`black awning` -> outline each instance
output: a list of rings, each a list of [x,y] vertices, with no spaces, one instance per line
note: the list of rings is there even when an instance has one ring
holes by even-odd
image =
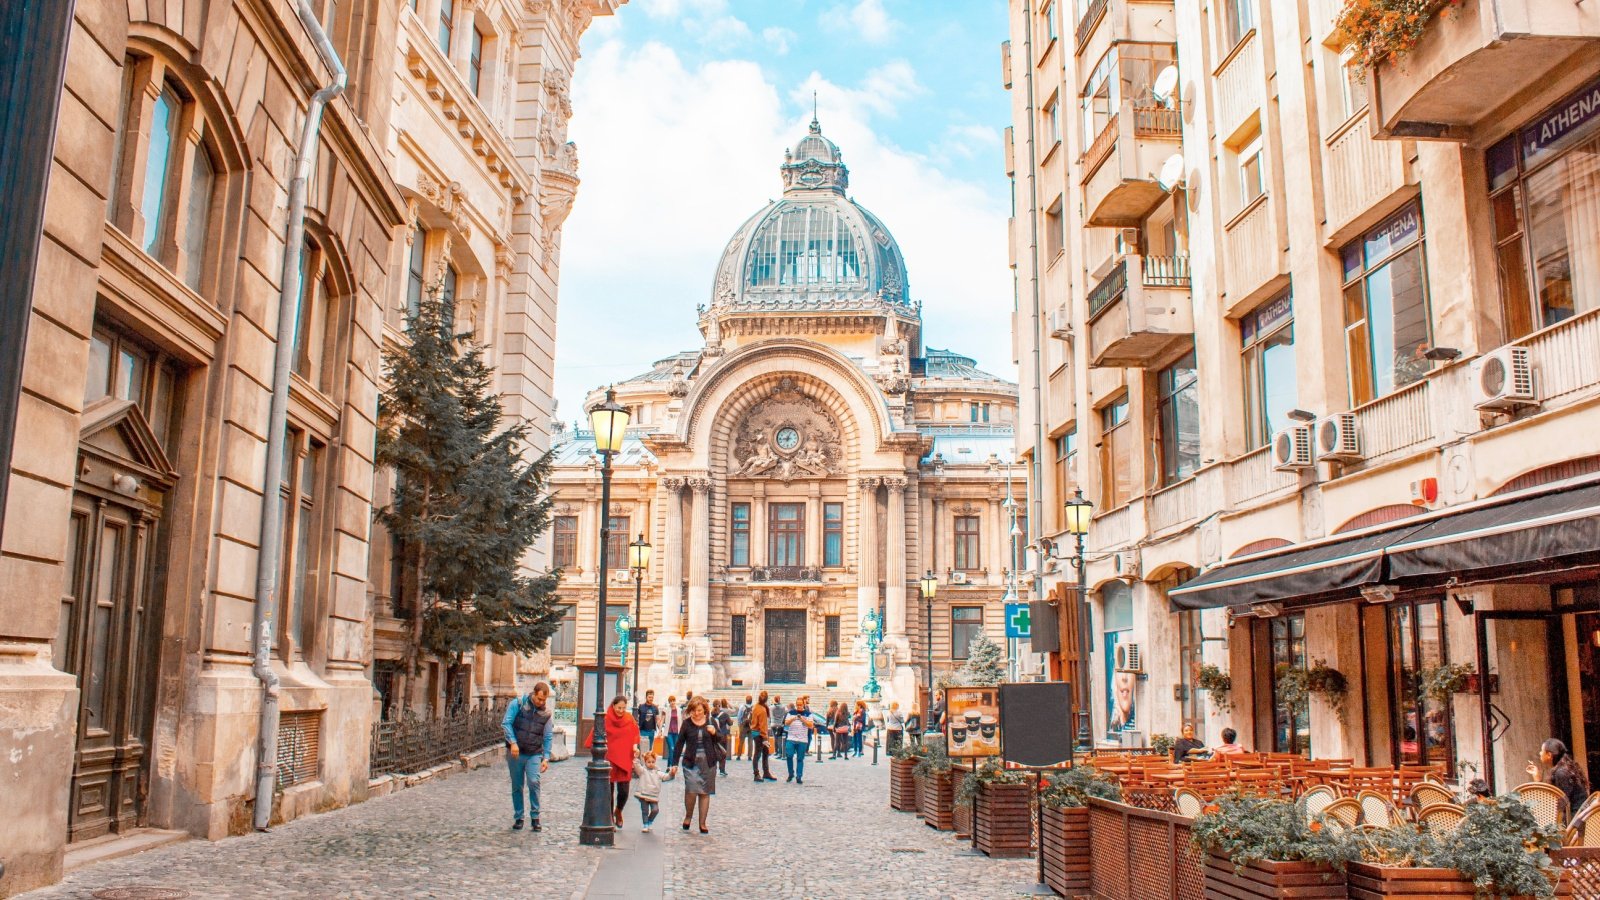
[[[1342,539],[1335,539],[1246,558],[1210,570],[1169,593],[1172,608],[1182,610],[1246,606],[1261,603],[1323,599],[1336,594],[1354,594],[1361,586],[1380,583],[1384,577],[1384,549],[1408,537],[1420,527],[1416,522]]]
[[[1467,581],[1540,569],[1557,569],[1592,562],[1600,553],[1600,483],[1594,483],[1469,510],[1429,521],[1386,550],[1388,578],[1395,580],[1451,576]]]

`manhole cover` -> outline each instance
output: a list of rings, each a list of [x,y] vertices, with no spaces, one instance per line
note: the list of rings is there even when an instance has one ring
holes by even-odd
[[[156,886],[128,886],[102,889],[93,892],[91,896],[97,900],[185,900],[190,897],[189,892],[181,889]]]
[[[918,848],[890,848],[889,852],[897,854],[921,854],[925,853],[925,850]]]

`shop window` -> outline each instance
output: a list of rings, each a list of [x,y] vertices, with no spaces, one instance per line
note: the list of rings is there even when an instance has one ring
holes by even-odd
[[[1346,339],[1350,404],[1357,407],[1422,378],[1433,365],[1424,355],[1430,344],[1431,325],[1427,294],[1422,212],[1415,201],[1342,250]]]
[[[748,656],[747,639],[747,616],[740,614],[731,615],[730,628],[730,655],[736,657]]]
[[[558,568],[570,568],[577,566],[578,524],[578,517],[574,515],[560,515],[553,518],[553,565]]]
[[[1191,477],[1199,466],[1200,454],[1200,427],[1195,355],[1192,349],[1186,356],[1157,374],[1157,419],[1162,467],[1162,483],[1167,486]]]
[[[1131,499],[1133,470],[1132,433],[1128,421],[1128,399],[1124,397],[1100,409],[1101,441],[1099,449],[1101,483],[1100,510],[1107,511],[1121,507]]]
[[[628,553],[627,546],[631,539],[631,518],[627,516],[611,516],[609,520],[609,533],[605,549],[608,570],[613,571],[628,567]]]
[[[978,570],[981,566],[981,524],[980,517],[976,515],[957,515],[954,520],[954,567],[958,570],[967,571]]]
[[[1272,735],[1272,751],[1305,754],[1310,752],[1309,706],[1305,704],[1293,708],[1279,699],[1278,682],[1281,676],[1291,668],[1305,670],[1307,666],[1304,614],[1295,614],[1269,619],[1270,632],[1273,730]]]
[[[745,502],[731,504],[731,520],[729,566],[744,567],[749,565],[750,533],[750,504]]]
[[[1125,581],[1111,581],[1101,588],[1103,643],[1108,736],[1138,726],[1135,690],[1137,674],[1115,669],[1116,651],[1119,645],[1132,639],[1133,615],[1132,588]]]
[[[1453,711],[1449,702],[1441,703],[1426,695],[1422,684],[1429,673],[1448,663],[1442,620],[1443,606],[1440,599],[1394,603],[1388,607],[1392,703],[1391,739],[1393,743],[1393,758],[1404,764],[1445,764],[1449,772],[1454,766]]]
[[[551,637],[549,643],[549,652],[552,657],[572,657],[576,651],[577,611],[576,605],[561,605],[561,618],[557,628]]]
[[[837,615],[824,616],[824,656],[832,658],[840,657],[842,648],[842,635],[841,616]]]
[[[843,565],[843,541],[844,511],[842,502],[824,502],[824,566],[837,567]]]
[[[782,568],[804,565],[804,515],[805,505],[801,503],[773,503],[769,508],[769,551],[768,564]]]
[[[1298,405],[1297,378],[1293,342],[1293,316],[1291,295],[1286,291],[1245,316],[1240,320],[1244,381],[1247,448],[1253,450],[1269,444],[1273,435],[1290,424],[1286,414]]]
[[[969,656],[969,649],[973,640],[983,633],[983,606],[956,606],[951,608],[951,657],[955,660],[966,660]]]

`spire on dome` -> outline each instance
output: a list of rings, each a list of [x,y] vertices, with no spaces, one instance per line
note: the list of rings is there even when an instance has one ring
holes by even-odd
[[[830,190],[843,194],[848,186],[848,170],[837,145],[823,135],[816,114],[814,93],[814,113],[806,135],[792,149],[785,152],[785,160],[780,168],[786,192],[804,190]]]

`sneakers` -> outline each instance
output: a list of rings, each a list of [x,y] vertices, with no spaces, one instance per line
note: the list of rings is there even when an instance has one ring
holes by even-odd
[[[524,820],[521,818],[516,818],[512,827],[512,831],[521,831],[524,826]],[[537,830],[537,824],[535,824],[533,829]]]
[[[536,832],[540,832],[541,830],[540,820],[534,817],[531,821],[531,831]]]
[[[645,824],[641,828],[642,833],[651,833],[651,825]]]

